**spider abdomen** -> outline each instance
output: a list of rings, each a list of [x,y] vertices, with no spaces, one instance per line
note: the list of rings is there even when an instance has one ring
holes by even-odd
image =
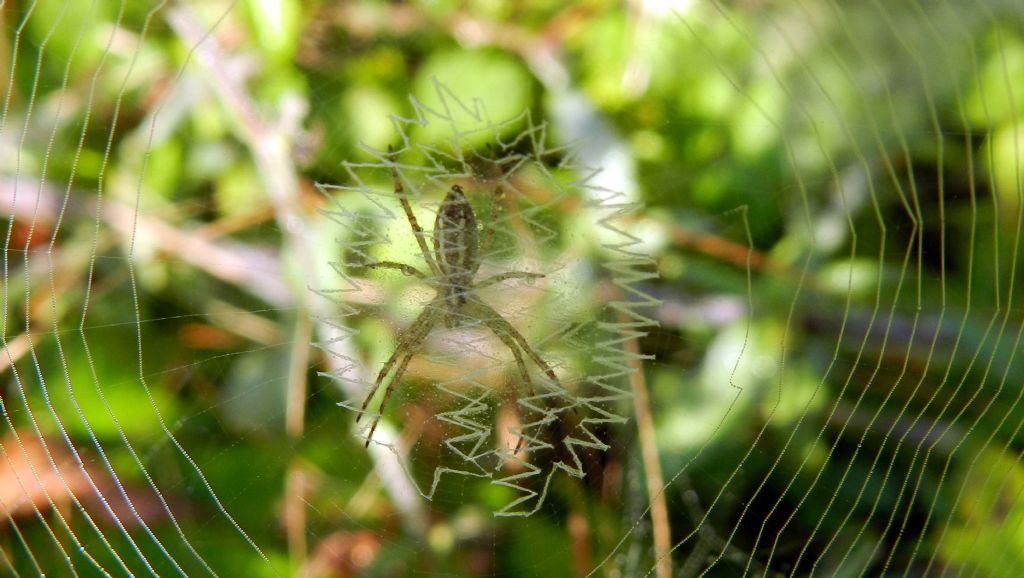
[[[443,277],[442,281],[447,287],[447,298],[449,306],[465,304],[466,294],[470,287],[479,267],[478,250],[478,234],[475,214],[461,187],[454,184],[442,203],[437,215],[434,230],[434,243],[435,257]]]

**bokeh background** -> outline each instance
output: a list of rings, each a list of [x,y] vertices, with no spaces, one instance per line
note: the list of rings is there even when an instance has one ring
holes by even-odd
[[[0,207],[4,224],[0,574],[14,576],[811,576],[1018,576],[1024,563],[1024,487],[1021,235],[1024,230],[1024,6],[1015,1],[741,1],[659,0],[366,2],[274,0],[147,2],[105,0],[2,1]],[[645,312],[659,324],[620,346],[646,356],[614,409],[628,419],[599,432],[609,449],[589,456],[585,478],[556,477],[544,507],[528,518],[495,517],[508,495],[485,480],[452,477],[432,501],[410,492],[390,453],[364,448],[331,370],[320,327],[333,313],[316,292],[334,284],[330,266],[342,251],[322,209],[348,201],[315,186],[353,184],[342,163],[370,160],[360,143],[381,150],[397,140],[389,115],[411,116],[416,102],[436,99],[438,82],[462,98],[480,100],[495,121],[528,111],[553,148],[575,141],[584,164],[603,168],[595,182],[639,205],[621,220],[659,276],[635,281],[639,292],[657,299]],[[393,349],[401,298],[365,302],[344,297],[352,357],[368,364]],[[421,428],[438,406],[411,391],[385,419],[385,428],[420,449],[438,441]],[[545,223],[559,234],[580,240],[577,257],[601,268],[601,240],[593,223],[567,204]],[[407,377],[411,383],[440,379],[422,362]],[[613,301],[596,283],[579,291]]]

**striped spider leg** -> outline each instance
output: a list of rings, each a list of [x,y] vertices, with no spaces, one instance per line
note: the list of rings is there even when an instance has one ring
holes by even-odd
[[[506,281],[516,279],[530,280],[544,278],[543,274],[518,271],[501,272],[474,284],[480,266],[477,218],[460,185],[453,185],[439,208],[433,231],[433,252],[427,245],[425,232],[416,220],[396,167],[394,153],[388,149],[395,191],[425,260],[431,272],[430,276],[410,265],[388,261],[369,263],[367,267],[395,270],[420,279],[435,289],[437,294],[414,321],[399,337],[396,349],[380,370],[356,417],[356,424],[360,421],[381,386],[385,386],[385,392],[366,437],[365,448],[369,445],[390,395],[403,376],[410,362],[435,326],[440,323],[453,327],[477,323],[488,328],[511,351],[529,396],[535,395],[526,361],[527,357],[555,383],[559,383],[554,371],[529,344],[526,338],[499,313],[480,299],[475,291]],[[516,452],[524,442],[520,439]],[[494,224],[485,224],[485,231]]]

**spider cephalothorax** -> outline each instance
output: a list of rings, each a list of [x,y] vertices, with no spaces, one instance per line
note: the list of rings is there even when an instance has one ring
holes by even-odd
[[[392,153],[390,161],[395,191],[429,270],[429,275],[410,265],[388,261],[368,263],[370,268],[393,269],[418,278],[435,287],[437,294],[416,319],[399,337],[396,349],[381,369],[356,418],[357,423],[362,417],[377,391],[394,368],[394,373],[388,382],[380,407],[382,412],[389,397],[406,370],[411,360],[436,324],[443,323],[449,327],[473,323],[486,327],[511,351],[529,395],[535,394],[524,357],[524,353],[557,385],[558,380],[553,370],[529,344],[525,337],[499,313],[478,297],[477,290],[511,279],[541,279],[544,274],[516,271],[496,274],[476,283],[475,279],[480,267],[480,244],[477,218],[462,187],[453,184],[438,210],[433,233],[433,253],[425,241],[426,234],[417,221],[403,186]],[[367,447],[382,415],[378,411],[366,437]],[[485,240],[494,240],[493,222],[485,222]]]

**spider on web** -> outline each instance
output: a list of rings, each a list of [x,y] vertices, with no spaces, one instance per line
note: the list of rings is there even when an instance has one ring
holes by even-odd
[[[367,435],[364,447],[368,447],[390,396],[412,359],[435,326],[442,322],[449,328],[477,323],[487,327],[512,353],[528,393],[532,398],[535,393],[524,356],[529,357],[556,385],[560,385],[553,370],[530,345],[525,337],[497,311],[478,297],[477,291],[508,280],[519,279],[532,280],[543,278],[544,274],[519,271],[507,271],[476,281],[480,264],[480,243],[477,218],[461,185],[452,185],[439,208],[433,230],[433,251],[427,246],[427,235],[416,219],[396,167],[394,151],[389,147],[389,163],[394,185],[394,192],[402,207],[429,270],[429,275],[410,265],[389,261],[378,261],[366,264],[368,268],[397,270],[406,275],[417,277],[436,290],[437,294],[407,329],[401,333],[395,350],[379,372],[356,417],[357,424],[367,412],[367,408],[389,374],[394,370]],[[493,208],[482,228],[488,245],[494,235],[495,217]],[[521,438],[515,452],[523,445]]]

